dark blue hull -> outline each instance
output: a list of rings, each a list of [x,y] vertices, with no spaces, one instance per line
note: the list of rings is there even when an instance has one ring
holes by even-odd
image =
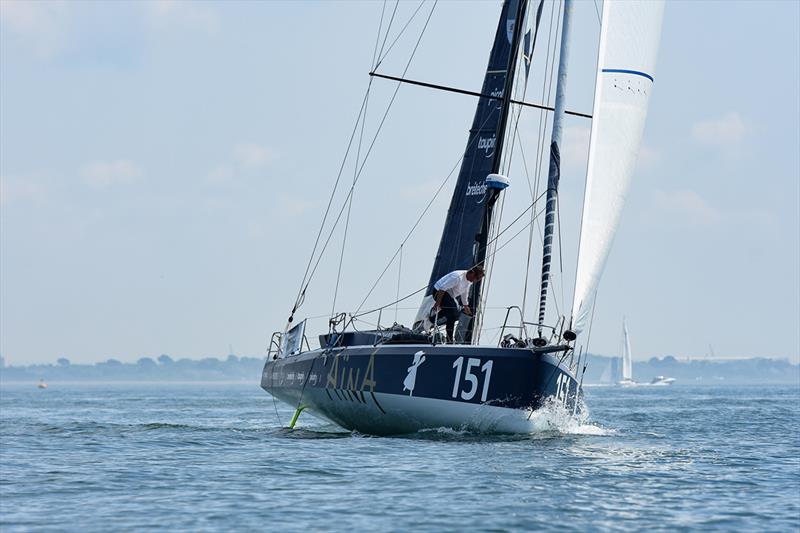
[[[315,350],[267,362],[262,373],[261,386],[277,398],[295,407],[303,406],[347,429],[379,435],[413,432],[421,429],[443,427],[492,432],[527,432],[531,413],[549,404],[561,407],[571,414],[582,396],[575,375],[569,368],[566,347],[551,347],[543,349],[517,349],[459,345],[401,344],[403,345],[353,346]]]

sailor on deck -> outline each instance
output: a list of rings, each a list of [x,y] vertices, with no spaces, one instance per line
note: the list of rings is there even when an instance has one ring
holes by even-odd
[[[437,313],[446,319],[446,335],[448,343],[452,343],[454,326],[458,320],[461,310],[457,302],[460,299],[465,314],[472,317],[472,311],[469,305],[469,294],[472,283],[481,280],[484,276],[484,271],[482,267],[476,266],[468,270],[458,270],[450,272],[441,278],[433,285],[434,291],[434,304],[432,313]]]

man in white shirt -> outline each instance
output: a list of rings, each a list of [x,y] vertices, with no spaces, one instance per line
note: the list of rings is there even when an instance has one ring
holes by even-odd
[[[446,318],[446,335],[448,343],[452,343],[454,326],[458,320],[461,310],[457,302],[459,298],[465,314],[472,317],[472,311],[469,304],[469,294],[472,283],[481,280],[484,276],[484,271],[482,267],[476,266],[468,270],[456,270],[447,274],[434,283],[434,304],[432,313]]]

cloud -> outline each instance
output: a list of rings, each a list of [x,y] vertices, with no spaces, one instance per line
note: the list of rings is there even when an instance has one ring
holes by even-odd
[[[14,202],[25,201],[34,201],[38,200],[46,193],[46,189],[42,184],[28,180],[15,179],[4,177],[0,177],[0,205],[8,205]]]
[[[214,184],[221,184],[228,183],[232,179],[234,174],[233,169],[228,166],[223,165],[219,165],[213,169],[209,172],[206,179],[207,183]]]
[[[442,184],[441,179],[436,179],[414,184],[404,185],[397,194],[402,198],[407,200],[422,201],[429,202],[438,191],[439,195],[437,199],[445,198],[449,199],[448,195],[451,194],[451,190],[445,185],[443,192],[439,190]],[[455,177],[451,177],[448,181],[451,185],[455,182]]]
[[[655,195],[656,203],[658,207],[672,216],[697,224],[712,224],[721,220],[722,216],[721,212],[711,206],[695,191],[686,189],[670,191],[655,190]]]
[[[69,26],[68,21],[68,3],[63,0],[40,1],[20,0],[3,0],[0,9],[0,24],[3,29],[11,32],[21,39],[24,45],[32,49],[38,57],[51,57],[61,52],[66,43]]]
[[[234,147],[233,153],[236,160],[241,166],[252,168],[259,167],[276,158],[276,153],[269,148],[252,143],[243,143]]]
[[[244,170],[260,168],[277,158],[277,153],[270,148],[253,143],[240,143],[233,147],[232,152],[232,159],[224,164],[218,165],[209,171],[206,177],[206,183],[213,185],[218,185],[231,184],[237,176]]]
[[[216,34],[219,28],[219,23],[217,15],[214,10],[210,9],[206,3],[196,2],[188,0],[156,0],[143,3],[151,23],[155,28],[164,30],[178,28],[202,31],[208,34]]]
[[[291,218],[299,216],[307,212],[316,206],[316,202],[299,197],[282,194],[277,198],[277,210],[279,215],[289,217]]]
[[[141,171],[129,160],[118,160],[110,162],[97,161],[86,165],[81,169],[81,174],[86,184],[94,188],[104,188],[116,185],[129,183],[133,181],[141,175]]]
[[[643,144],[640,147],[637,160],[637,166],[642,169],[652,168],[661,160],[661,151]]]
[[[586,126],[567,126],[563,131],[561,158],[562,165],[566,168],[581,168],[586,166],[588,155],[590,136],[590,128]],[[549,158],[549,149],[547,158]]]
[[[722,146],[729,146],[737,144],[742,141],[747,132],[746,126],[743,120],[739,114],[735,112],[729,112],[721,117],[697,122],[692,127],[691,134],[693,139],[699,143]]]

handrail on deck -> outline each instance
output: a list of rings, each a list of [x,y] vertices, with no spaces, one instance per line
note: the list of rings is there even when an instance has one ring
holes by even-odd
[[[280,349],[282,337],[282,332],[278,331],[274,331],[269,342],[267,358],[270,359],[277,359],[280,354]]]

